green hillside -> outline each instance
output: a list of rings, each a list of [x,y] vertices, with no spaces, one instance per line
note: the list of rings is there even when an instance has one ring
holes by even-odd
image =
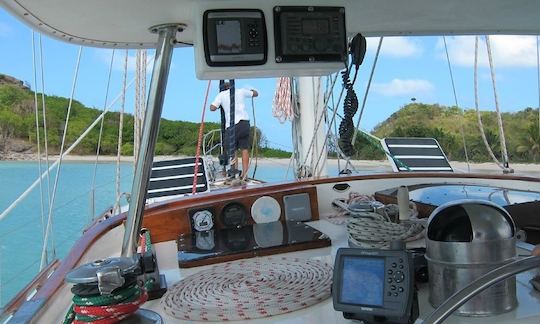
[[[372,133],[379,138],[398,136],[423,137],[432,137],[438,140],[450,160],[465,160],[461,130],[463,128],[469,159],[480,162],[490,160],[487,151],[482,141],[478,124],[476,110],[467,108],[462,115],[461,110],[455,107],[448,107],[437,105],[430,105],[419,103],[411,103],[398,110],[383,122],[376,126]],[[502,117],[508,153],[510,161],[519,162],[539,162],[540,156],[540,135],[538,127],[538,109],[527,108],[513,113],[502,113]],[[482,120],[487,139],[496,156],[500,159],[500,145],[496,114],[494,111],[481,111]],[[357,144],[359,148],[358,157],[363,158],[384,158],[380,150],[371,145],[364,138],[359,137]]]
[[[34,93],[17,80],[0,74],[0,160],[2,154],[14,149],[14,141],[20,147],[27,151],[35,151],[37,134],[35,123]],[[199,128],[199,123],[162,119],[156,146],[156,155],[195,155]],[[45,96],[49,153],[54,154],[59,152],[69,100],[65,98],[54,96]],[[89,108],[79,102],[73,101],[66,142],[66,147],[75,141],[79,136],[101,113],[101,109]],[[101,148],[101,155],[116,155],[117,147],[120,114],[116,112],[110,112],[105,117]],[[97,149],[99,134],[99,123],[75,149],[72,153],[82,155],[94,155]],[[134,120],[132,114],[124,114],[122,155],[133,155],[133,126]],[[257,129],[260,155],[271,157],[291,156],[289,152],[259,146],[265,143],[263,134]],[[44,134],[43,124],[41,113],[41,94],[38,95],[40,138],[43,142]],[[205,132],[221,127],[218,123],[205,123]]]
[[[400,108],[386,120],[375,127],[372,133],[378,137],[407,136],[432,137],[438,140],[450,160],[465,160],[461,130],[463,126],[469,159],[473,161],[488,161],[489,157],[481,139],[475,109],[466,109],[463,116],[459,108],[413,103]],[[13,149],[13,142],[22,142],[30,151],[35,149],[37,132],[35,127],[34,104],[34,93],[18,80],[0,74],[0,153]],[[518,112],[502,114],[507,147],[511,162],[540,162],[540,136],[538,128],[538,109],[526,108]],[[195,123],[162,119],[155,154],[166,155],[182,154],[187,155],[195,155],[199,124]],[[53,154],[59,151],[69,99],[53,96],[46,96],[47,119],[49,151]],[[96,119],[102,109],[88,108],[74,100],[67,137],[68,146]],[[101,150],[102,155],[116,155],[120,113],[111,112],[106,115]],[[481,111],[482,118],[487,138],[494,152],[500,158],[500,147],[496,116],[494,111]],[[359,135],[356,142],[357,154],[352,158],[363,159],[385,159],[384,155],[376,144]],[[133,116],[127,113],[124,118],[122,155],[131,155],[133,151]],[[96,126],[74,151],[75,154],[95,154],[100,129]],[[257,129],[259,152],[260,156],[275,157],[289,157],[291,153],[271,148],[263,147],[266,142],[262,133]],[[205,123],[205,132],[220,128],[218,123]],[[43,141],[42,119],[40,120],[40,136]]]

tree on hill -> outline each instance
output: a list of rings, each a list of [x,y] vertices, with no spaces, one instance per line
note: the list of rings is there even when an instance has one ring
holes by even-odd
[[[39,116],[39,129],[35,128],[34,99],[34,93],[17,82],[7,82],[0,83],[0,153],[7,149],[7,143],[12,139],[22,139],[37,146],[37,136],[39,131],[41,141],[44,139],[44,133],[43,122],[41,112]],[[163,155],[195,155],[200,124],[190,122],[161,119],[156,150],[156,154]],[[56,96],[45,96],[46,108],[46,120],[48,139],[49,153],[54,154],[59,152],[65,125],[66,116],[69,99]],[[72,103],[71,113],[66,138],[66,146],[71,145],[103,111],[86,107],[75,99]],[[120,113],[116,112],[110,112],[105,115],[100,151],[104,155],[116,155],[117,149]],[[99,127],[94,127],[74,150],[74,154],[91,155],[96,153],[99,136]],[[132,114],[124,114],[122,155],[132,155],[134,138],[133,129],[134,120]],[[252,129],[252,133],[257,132],[257,145],[266,156],[279,156],[283,153],[273,150],[262,150],[262,145],[265,138],[260,129]],[[205,132],[220,128],[219,123],[205,123]],[[42,102],[38,99],[38,112],[42,110]]]
[[[466,110],[462,113],[457,107],[447,107],[439,105],[430,105],[419,103],[412,103],[404,106],[393,114],[386,120],[375,127],[373,132],[377,137],[406,136],[431,137],[437,139],[444,151],[451,160],[465,160],[465,155],[461,130],[463,128],[469,158],[474,161],[490,161],[489,156],[481,138],[475,110]],[[535,144],[539,141],[533,135],[538,133],[531,129],[538,126],[538,109],[526,108],[520,111],[502,113],[502,117],[507,146],[511,161],[536,161],[540,155]],[[498,126],[495,111],[481,111],[482,119],[485,133],[491,148],[497,157],[501,158]]]

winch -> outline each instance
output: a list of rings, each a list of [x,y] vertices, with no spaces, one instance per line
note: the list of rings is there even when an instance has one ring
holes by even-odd
[[[131,321],[142,323],[163,323],[158,313],[138,308],[148,300],[161,297],[166,290],[165,281],[159,273],[148,230],[142,230],[141,235],[139,252],[130,257],[114,257],[98,260],[79,266],[68,273],[65,278],[66,282],[72,284],[73,303],[63,323],[80,322],[90,322],[107,320],[112,321],[118,321],[129,317]]]
[[[66,276],[65,281],[69,283],[75,284],[72,289],[72,293],[83,296],[100,294],[103,295],[110,295],[115,289],[135,283],[138,275],[142,274],[142,270],[139,261],[139,257],[136,255],[132,257],[123,257],[111,258],[103,260],[97,260],[93,262],[85,264],[69,272]]]

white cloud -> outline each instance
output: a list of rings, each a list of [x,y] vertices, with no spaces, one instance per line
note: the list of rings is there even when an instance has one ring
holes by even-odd
[[[385,96],[403,96],[408,95],[416,96],[420,94],[427,94],[431,93],[434,89],[433,84],[426,80],[414,79],[403,80],[401,79],[394,79],[388,83],[375,83],[373,86],[374,91]]]
[[[385,37],[383,40],[381,50],[381,55],[396,57],[407,57],[416,56],[422,53],[423,50],[420,43],[417,39],[408,38],[404,37]],[[376,52],[377,46],[378,48],[379,38],[377,37],[371,37],[367,39],[368,51],[372,52]]]
[[[537,63],[536,54],[536,36],[523,36],[495,35],[490,37],[493,61],[495,67],[536,67]],[[475,46],[475,36],[459,36],[457,37],[447,37],[446,40],[451,63],[456,65],[467,66],[474,66]],[[478,65],[485,67],[489,66],[485,38],[479,36],[478,51]],[[441,58],[446,59],[446,55],[444,51],[444,46],[442,38],[440,38],[437,45]]]

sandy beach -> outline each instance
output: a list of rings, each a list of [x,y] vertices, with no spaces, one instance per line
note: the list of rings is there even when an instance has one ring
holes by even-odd
[[[502,170],[494,163],[470,163],[469,166],[466,162],[456,161],[450,163],[455,172],[485,173],[502,174]],[[352,169],[362,173],[369,172],[383,173],[386,172],[392,172],[392,168],[388,160],[351,160],[353,168]],[[540,164],[528,163],[511,163],[510,167],[514,170],[514,174],[540,177]],[[257,163],[264,165],[273,165],[285,167],[289,167],[290,159],[282,158],[258,158]],[[330,175],[337,174],[339,169],[345,165],[345,160],[328,159],[327,164]],[[64,161],[79,162],[95,162],[96,156],[69,155],[64,158]],[[36,154],[20,154],[12,155],[6,160],[15,161],[36,161]],[[107,163],[114,162],[118,159],[116,156],[99,156],[99,162]],[[158,161],[185,157],[187,156],[168,156],[156,156],[154,160]],[[121,162],[133,162],[134,158],[131,156],[121,156]],[[55,161],[59,156],[50,155],[48,161]],[[334,174],[333,170],[337,171]]]

